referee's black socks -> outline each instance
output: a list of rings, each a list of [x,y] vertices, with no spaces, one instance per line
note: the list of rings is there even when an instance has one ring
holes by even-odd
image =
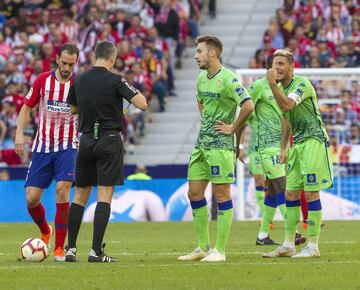
[[[102,202],[98,202],[95,210],[94,223],[93,241],[92,248],[95,252],[97,256],[101,254],[101,247],[106,228],[109,220],[110,214],[110,204],[108,203]]]
[[[68,247],[71,248],[76,248],[76,242],[80,227],[82,222],[84,211],[84,207],[80,205],[73,202],[71,205],[69,212],[68,225]]]

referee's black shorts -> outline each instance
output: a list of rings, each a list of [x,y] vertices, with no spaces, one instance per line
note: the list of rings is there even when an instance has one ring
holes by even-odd
[[[97,186],[95,185],[108,186],[121,185],[124,183],[123,160],[123,149],[121,136],[117,130],[105,130],[99,134],[99,139],[95,140],[92,133],[85,133],[81,136],[79,150],[76,162],[75,182],[77,187]]]

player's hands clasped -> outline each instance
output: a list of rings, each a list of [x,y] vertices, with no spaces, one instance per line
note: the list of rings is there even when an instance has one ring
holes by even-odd
[[[22,133],[18,134],[17,133],[15,140],[15,151],[18,156],[22,156],[24,154],[25,150],[25,138],[24,134],[20,134]]]
[[[266,74],[266,78],[270,85],[271,84],[276,84],[277,74],[277,72],[275,68],[272,68],[268,70]]]
[[[216,121],[216,124],[214,126],[214,130],[219,133],[221,133],[227,135],[232,135],[234,133],[234,129],[233,124],[227,124],[221,121]]]
[[[281,164],[283,164],[287,162],[287,149],[283,150],[285,149],[281,149],[279,155],[279,160]]]

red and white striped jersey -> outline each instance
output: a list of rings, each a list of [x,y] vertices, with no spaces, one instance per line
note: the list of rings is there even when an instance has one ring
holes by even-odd
[[[70,148],[77,149],[77,116],[72,115],[70,112],[70,106],[66,101],[70,87],[75,77],[72,77],[67,83],[60,83],[55,76],[55,71],[41,73],[36,79],[33,85],[24,100],[24,103],[28,106],[32,108],[39,104],[39,113],[38,130],[33,144],[32,151],[35,152],[42,152],[47,153],[52,152],[56,152]]]

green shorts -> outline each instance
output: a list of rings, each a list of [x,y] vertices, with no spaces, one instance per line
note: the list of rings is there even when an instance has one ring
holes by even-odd
[[[188,174],[187,176],[188,180],[207,180],[213,183],[218,184],[233,183],[235,180],[235,169],[236,155],[234,151],[226,149],[216,149],[194,148],[192,151],[188,168]]]
[[[254,176],[255,175],[264,175],[263,167],[262,166],[259,153],[256,151],[248,154],[249,160],[249,164],[250,174]]]
[[[304,189],[304,191],[317,191],[331,187],[333,182],[333,170],[332,163],[329,158],[330,156],[329,148],[327,144],[315,138],[311,138],[299,144],[295,144],[291,150],[287,167],[286,186],[286,190],[299,190]]]
[[[262,165],[263,168],[265,173],[266,179],[272,180],[286,175],[286,168],[285,164],[281,164],[279,158],[280,148],[272,147],[271,148],[267,148],[263,149],[259,152]]]

